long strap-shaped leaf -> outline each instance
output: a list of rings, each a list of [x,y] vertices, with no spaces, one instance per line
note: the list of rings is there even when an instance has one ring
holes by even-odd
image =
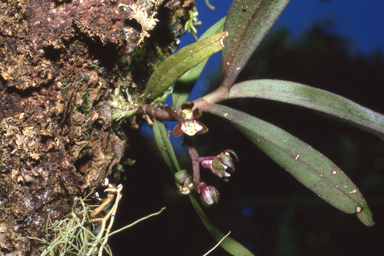
[[[277,163],[297,179],[297,180],[310,189],[320,197],[335,207],[347,213],[356,213],[358,218],[366,225],[369,226],[375,225],[372,219],[372,214],[365,200],[360,192],[353,182],[348,178],[344,172],[325,156],[308,145],[285,131],[271,124],[240,111],[225,106],[214,104],[200,105],[200,110],[214,114],[229,120],[234,127],[241,132],[257,146]]]
[[[236,84],[230,90],[229,98],[259,98],[273,100],[293,104],[325,113],[333,116],[337,118],[351,123],[362,129],[372,133],[382,138],[384,137],[384,116],[367,108],[361,106],[350,100],[343,97],[324,90],[319,89],[298,83],[286,81],[262,79],[263,80],[252,80]]]
[[[189,196],[192,204],[204,225],[214,238],[217,241],[219,241],[226,235],[223,233],[210,222],[208,218],[203,211],[193,195]],[[237,256],[252,256],[255,254],[253,254],[243,246],[235,240],[230,237],[226,237],[220,244],[221,247],[231,254]]]
[[[224,48],[223,39],[228,36],[228,32],[224,31],[225,32],[218,33],[198,42],[194,43],[183,48],[163,61],[150,77],[148,83],[144,92],[146,97],[153,100],[160,96],[165,91],[180,77],[187,71],[195,66],[213,54]]]
[[[193,68],[189,70],[182,76],[178,79],[174,87],[172,96],[173,102],[173,109],[179,109],[184,102],[188,99],[189,95],[193,88],[197,80],[205,66],[209,58],[206,59]],[[205,32],[204,31],[203,35],[197,40],[200,41],[216,33],[222,32],[224,24],[226,17],[224,17],[212,26]]]
[[[222,84],[228,88],[232,86],[238,75],[262,40],[270,30],[290,0],[242,0],[240,1],[234,0],[230,8],[224,28],[224,30],[229,32],[229,36],[225,41],[226,48],[222,51],[222,64],[224,79]]]
[[[167,132],[164,123],[155,119],[154,118],[153,125],[153,131],[156,143],[161,154],[164,160],[170,169],[174,172],[176,172],[180,170],[179,164],[176,157],[172,146],[169,140]]]

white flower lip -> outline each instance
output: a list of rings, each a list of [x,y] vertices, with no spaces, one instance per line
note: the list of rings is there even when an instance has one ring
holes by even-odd
[[[196,135],[195,134],[203,129],[203,127],[194,121],[185,121],[181,126],[181,128],[182,132],[190,136]]]

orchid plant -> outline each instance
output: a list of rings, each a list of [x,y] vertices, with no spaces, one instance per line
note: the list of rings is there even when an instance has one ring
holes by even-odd
[[[371,212],[366,201],[357,187],[337,165],[309,145],[278,127],[241,111],[219,104],[227,99],[254,98],[272,100],[296,105],[324,113],[346,122],[380,137],[384,137],[384,116],[333,93],[295,82],[268,79],[254,80],[238,83],[234,82],[252,54],[269,31],[290,0],[245,0],[241,1],[233,1],[227,16],[220,20],[201,36],[198,42],[185,47],[165,60],[153,73],[139,102],[127,115],[137,112],[144,113],[153,123],[153,130],[158,147],[166,163],[175,174],[176,188],[179,194],[188,196],[204,224],[218,241],[225,235],[212,225],[192,195],[198,193],[203,204],[207,206],[218,203],[220,195],[218,190],[201,179],[200,166],[210,170],[220,178],[227,180],[235,169],[234,162],[239,160],[237,154],[232,150],[228,149],[215,156],[199,156],[193,144],[193,136],[211,132],[204,124],[196,120],[205,112],[227,120],[230,125],[243,134],[274,161],[322,199],[338,209],[350,214],[356,214],[360,221],[368,226],[374,225]],[[191,90],[210,56],[222,49],[222,63],[223,79],[220,86],[208,94],[192,101],[187,101]],[[181,170],[163,121],[175,120],[179,122],[174,128],[172,136],[184,136],[184,144],[188,149],[192,162],[192,175],[186,170]],[[250,252],[228,236],[220,245],[232,255],[252,255]],[[172,95],[173,104],[171,107],[166,105],[159,106],[157,99],[175,83]],[[119,112],[115,114],[116,119],[123,117],[128,112]]]

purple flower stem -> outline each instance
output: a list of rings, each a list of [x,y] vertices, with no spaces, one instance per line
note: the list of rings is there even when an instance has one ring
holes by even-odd
[[[189,153],[192,161],[193,173],[193,182],[196,187],[200,182],[200,164],[199,160],[200,158],[194,146],[190,137],[184,135],[184,143],[188,148]]]

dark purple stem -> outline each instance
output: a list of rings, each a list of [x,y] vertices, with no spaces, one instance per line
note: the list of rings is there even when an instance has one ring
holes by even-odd
[[[200,164],[199,160],[200,158],[194,146],[193,145],[191,138],[187,136],[184,136],[184,143],[188,148],[189,153],[192,161],[193,173],[193,182],[196,187],[200,182]]]

